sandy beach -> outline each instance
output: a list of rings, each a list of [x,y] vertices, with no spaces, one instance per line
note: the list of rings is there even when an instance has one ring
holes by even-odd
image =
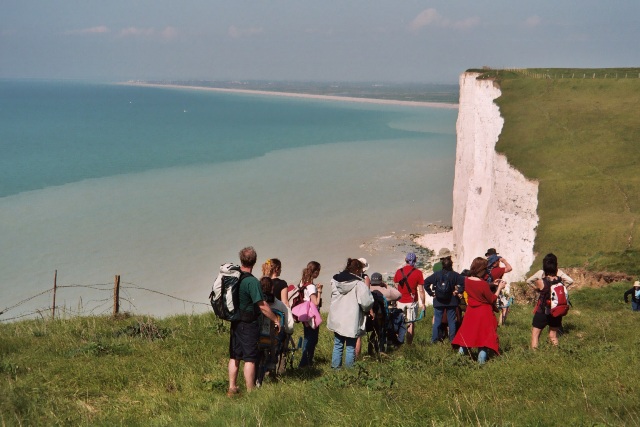
[[[324,95],[307,94],[299,93],[253,90],[218,88],[198,86],[193,86],[169,84],[160,84],[140,82],[125,82],[119,84],[134,86],[183,89],[218,92],[234,93],[254,95],[279,96],[284,97],[322,100],[333,101],[378,104],[433,108],[454,109],[458,109],[458,104],[431,102],[423,102],[365,98]]]

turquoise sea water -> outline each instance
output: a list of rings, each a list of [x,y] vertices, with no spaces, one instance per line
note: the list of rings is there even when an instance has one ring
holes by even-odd
[[[332,274],[340,269],[348,256],[368,257],[374,270],[390,272],[402,258],[401,237],[422,230],[427,222],[450,221],[457,110],[366,104],[89,83],[0,81],[0,258],[2,309],[52,287],[54,270],[58,270],[58,284],[110,284],[118,273],[124,282],[203,303],[218,265],[226,261],[236,261],[239,248],[254,244],[261,264],[268,256],[282,259],[285,280],[296,281],[305,263],[314,258],[324,266],[320,279],[327,283]],[[206,305],[196,305],[146,292],[129,290],[124,309],[142,313],[165,314],[207,310]],[[92,314],[110,310],[107,294],[89,295],[87,288],[63,288],[56,303]],[[50,305],[48,294],[8,311],[1,319]]]

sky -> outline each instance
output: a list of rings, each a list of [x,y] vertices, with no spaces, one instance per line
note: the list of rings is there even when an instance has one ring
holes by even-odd
[[[452,0],[430,1],[406,0],[77,0],[0,0],[0,78],[84,79],[109,81],[136,80],[240,80],[457,83],[459,74],[470,68],[491,67],[640,67],[640,0],[530,0]]]

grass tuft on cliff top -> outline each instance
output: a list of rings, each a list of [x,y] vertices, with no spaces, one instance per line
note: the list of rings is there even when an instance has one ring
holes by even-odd
[[[539,200],[538,213],[540,218],[534,250],[537,255],[534,265],[537,270],[545,253],[555,252],[563,266],[584,268],[594,271],[616,271],[640,275],[640,176],[637,169],[640,164],[640,68],[620,68],[615,69],[532,69],[512,71],[500,70],[475,70],[486,73],[482,77],[495,79],[503,94],[496,101],[506,122],[495,149],[507,156],[509,163],[519,170],[528,178],[539,181]]]

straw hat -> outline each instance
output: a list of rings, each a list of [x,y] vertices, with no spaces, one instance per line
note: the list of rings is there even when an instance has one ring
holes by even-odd
[[[436,260],[453,256],[453,252],[451,251],[447,248],[441,248],[438,253],[434,258]]]
[[[640,281],[635,281],[633,285],[635,287],[640,287]]]

